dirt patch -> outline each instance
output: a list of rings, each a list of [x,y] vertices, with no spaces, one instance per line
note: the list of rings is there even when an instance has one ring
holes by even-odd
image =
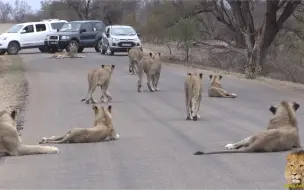
[[[246,80],[249,82],[257,83],[261,83],[268,86],[269,87],[277,89],[287,88],[291,90],[299,92],[304,93],[304,85],[299,83],[295,83],[279,80],[272,79],[264,77],[260,77],[254,80],[250,80],[246,79],[244,74],[239,73],[222,69],[212,67],[207,65],[201,64],[196,64],[198,63],[190,61],[188,62],[182,61],[182,57],[181,53],[174,48],[171,48],[171,55],[169,49],[169,48],[163,45],[157,45],[148,43],[144,43],[143,45],[144,53],[148,55],[149,51],[156,52],[161,52],[162,56],[162,61],[166,64],[174,65],[177,66],[194,68],[202,70],[206,73],[220,73],[227,76],[236,77],[242,80]],[[206,58],[201,60],[201,63],[202,63],[208,59]],[[201,53],[201,58],[206,56],[203,56]]]
[[[0,89],[1,87],[0,96],[0,110],[6,110],[11,111],[15,109],[19,110],[18,121],[18,129],[21,130],[23,125],[25,113],[25,107],[27,98],[28,90],[28,82],[25,76],[21,57],[17,55],[18,56],[0,56]]]

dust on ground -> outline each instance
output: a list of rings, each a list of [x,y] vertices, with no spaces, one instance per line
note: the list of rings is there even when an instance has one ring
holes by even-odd
[[[150,52],[148,51],[156,52],[160,52],[163,56],[161,57],[163,57],[162,61],[166,64],[172,65],[180,67],[188,67],[201,70],[205,73],[207,74],[216,73],[220,73],[229,77],[236,77],[239,79],[254,83],[258,83],[266,85],[269,87],[277,89],[284,89],[296,91],[302,93],[304,93],[304,85],[302,84],[285,81],[277,80],[264,77],[258,77],[257,79],[253,80],[246,79],[244,74],[228,71],[208,66],[196,64],[190,62],[186,63],[186,62],[180,60],[178,53],[174,52],[174,48],[171,48],[171,55],[169,50],[167,46],[147,43],[143,43],[144,54],[146,55]]]

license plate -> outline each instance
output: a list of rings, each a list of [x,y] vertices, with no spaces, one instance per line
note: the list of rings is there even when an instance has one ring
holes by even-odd
[[[131,46],[131,44],[122,44],[122,46]]]
[[[50,42],[50,44],[57,44],[57,42]]]

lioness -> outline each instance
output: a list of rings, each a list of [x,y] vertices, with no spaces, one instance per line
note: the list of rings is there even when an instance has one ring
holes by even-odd
[[[116,133],[114,127],[113,127],[111,111],[112,111],[112,106],[108,106],[108,108],[103,107],[99,107],[95,105],[92,106],[95,115],[94,126],[90,128],[75,128],[70,130],[65,134],[62,136],[53,136],[49,138],[45,137],[43,137],[39,144],[54,143],[87,143],[100,142],[104,140],[109,136],[110,140],[115,140],[119,139],[119,134]]]
[[[142,79],[144,72],[147,76],[147,85],[149,89],[151,92],[158,91],[159,91],[158,84],[160,76],[162,65],[160,59],[161,53],[156,53],[153,55],[150,51],[149,56],[150,57],[143,57],[140,61],[138,67],[138,83],[137,88],[138,86],[138,92],[141,92],[142,83]]]
[[[143,57],[143,52],[142,48],[136,47],[131,48],[128,52],[129,62],[129,72],[133,75],[137,73],[138,71],[138,66],[139,62]]]
[[[16,110],[12,111],[11,113],[5,110],[0,112],[0,155],[3,156],[7,155],[8,156],[20,156],[24,155],[43,154],[55,154],[59,153],[59,149],[57,147],[51,146],[31,145],[27,145],[23,144],[21,138],[17,132],[16,123],[18,111]]]
[[[229,93],[225,90],[222,87],[220,81],[222,78],[222,76],[220,75],[209,75],[211,82],[210,86],[208,90],[208,96],[211,97],[217,97],[232,98],[236,98],[237,96],[237,95],[233,93]]]
[[[285,179],[287,183],[288,187],[289,190],[293,189],[294,190],[304,190],[304,150],[298,150],[300,151],[295,151],[288,154],[286,158],[287,162],[285,168]]]
[[[206,153],[198,151],[193,155],[210,154],[233,153],[241,153],[264,152],[274,152],[291,150],[293,148],[301,148],[300,139],[298,132],[298,125],[296,116],[295,112],[300,106],[298,103],[294,102],[291,103],[286,101],[282,101],[279,105],[275,106],[270,106],[269,110],[273,113],[273,117],[270,120],[267,129],[252,136],[250,136],[241,141],[234,144],[228,144],[225,146],[228,150],[228,151],[224,151],[208,152]],[[242,150],[238,150],[243,147],[246,147]],[[237,149],[230,152],[230,149]]]
[[[198,113],[200,106],[202,94],[202,80],[203,74],[201,73],[190,73],[190,71],[187,75],[186,80],[184,85],[186,101],[187,118],[185,119],[189,120],[193,120],[192,119],[195,121],[201,117],[198,114]]]
[[[70,47],[70,51],[69,52],[57,53],[54,55],[48,58],[50,59],[54,58],[56,59],[71,58],[83,58],[86,56],[82,56],[77,54],[78,51],[76,47]]]
[[[108,90],[108,88],[113,71],[114,71],[115,65],[101,65],[101,68],[91,70],[88,74],[88,87],[89,85],[87,96],[86,98],[81,99],[81,102],[86,101],[86,104],[89,104],[90,101],[95,104],[97,103],[95,99],[94,99],[92,95],[94,92],[97,86],[101,86],[100,87],[102,91],[102,94],[100,98],[100,101],[103,102],[108,102],[112,100],[112,97]]]

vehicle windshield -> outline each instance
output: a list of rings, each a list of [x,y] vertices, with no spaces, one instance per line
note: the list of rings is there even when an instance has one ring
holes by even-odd
[[[63,25],[59,31],[62,32],[76,32],[80,29],[81,23],[71,22],[69,23],[64,23]]]
[[[53,22],[55,23],[51,23],[52,30],[53,29],[61,29],[65,22]]]
[[[6,33],[17,33],[25,26],[22,24],[18,24],[11,27],[11,28],[6,31]]]
[[[123,36],[127,35],[129,36],[130,35],[136,35],[136,31],[132,28],[122,27],[120,28],[112,28],[111,30],[111,34],[114,35],[125,35]]]

